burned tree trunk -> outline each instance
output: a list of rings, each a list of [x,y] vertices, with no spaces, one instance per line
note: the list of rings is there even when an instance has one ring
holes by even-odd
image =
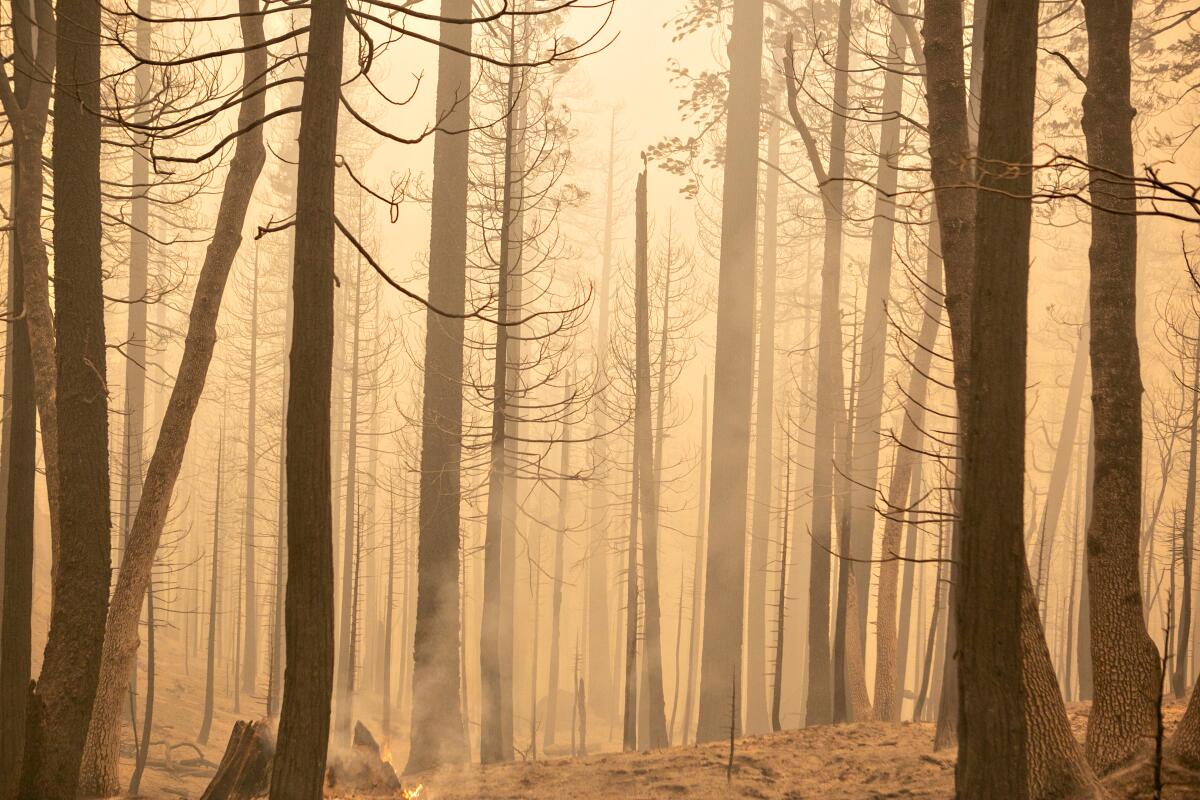
[[[276,752],[273,757],[271,796],[275,800],[316,800],[321,797],[328,743],[333,669],[333,574],[330,451],[330,406],[333,339],[334,227],[334,184],[337,125],[346,6],[337,0],[313,0],[300,126],[293,290],[294,310],[287,417],[288,577],[286,616],[286,670]]]
[[[257,403],[258,276],[259,271],[257,246],[255,250],[251,308],[250,349],[248,369],[248,386],[246,453],[245,500],[242,561],[243,573],[242,644],[240,670],[240,692],[253,696],[257,687],[258,647],[258,613],[254,539],[256,510],[255,501],[257,453],[256,449]]]
[[[25,750],[23,785],[35,796],[51,800],[75,800],[81,761],[99,678],[110,577],[110,501],[106,348],[104,316],[100,163],[101,140],[100,99],[101,8],[88,0],[59,0],[56,44],[59,67],[55,77],[55,119],[51,165],[54,177],[55,318],[59,485],[70,489],[59,498],[59,554],[54,576],[49,635],[30,713],[37,730]]]

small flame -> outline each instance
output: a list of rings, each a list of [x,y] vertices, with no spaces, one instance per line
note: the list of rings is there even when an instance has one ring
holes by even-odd
[[[413,788],[403,790],[402,793],[403,800],[419,800],[423,790],[423,784],[419,784]]]

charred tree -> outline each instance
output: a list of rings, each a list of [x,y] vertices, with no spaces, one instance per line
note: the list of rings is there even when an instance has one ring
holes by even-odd
[[[333,576],[330,437],[330,408],[333,338],[334,240],[334,181],[346,6],[337,0],[313,0],[300,122],[293,288],[294,305],[287,419],[288,577],[285,626],[286,667],[277,746],[272,763],[271,797],[275,800],[317,800],[322,795],[329,734],[329,720],[333,675]]]

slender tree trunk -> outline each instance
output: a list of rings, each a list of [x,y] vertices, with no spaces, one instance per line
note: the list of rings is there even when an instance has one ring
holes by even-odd
[[[652,441],[649,306],[647,176],[645,168],[638,178],[637,195],[635,304],[636,308],[635,449],[640,479],[637,494],[644,527],[642,554],[644,589],[644,608],[643,631],[644,635],[643,668],[645,672],[647,693],[643,699],[648,715],[648,729],[643,737],[649,748],[666,747],[668,742],[665,714],[665,698],[662,673],[661,618],[658,559],[659,498]]]
[[[294,317],[290,360],[287,437],[288,582],[285,632],[287,663],[277,745],[272,764],[271,797],[275,800],[316,800],[321,797],[329,735],[329,719],[333,673],[333,574],[330,445],[330,405],[333,340],[334,217],[334,186],[338,112],[346,6],[339,0],[313,0],[300,124],[294,271]]]
[[[606,505],[608,501],[602,472],[593,480],[589,501],[589,544],[587,553],[588,575],[587,580],[589,624],[587,630],[587,684],[595,708],[610,710],[615,699],[609,667],[608,558],[608,539]],[[604,374],[608,347],[609,302],[611,293],[614,189],[615,111],[610,115],[609,148],[606,181],[604,236],[602,247],[601,279],[598,291],[597,330],[595,344],[597,374]],[[605,424],[602,403],[598,402],[593,410],[592,457],[594,470],[603,470],[607,458],[608,446],[604,436]]]
[[[216,325],[227,278],[240,245],[247,209],[266,156],[261,127],[254,127],[238,139],[225,182],[212,240],[207,248],[194,295],[183,354],[148,468],[108,610],[98,694],[94,703],[83,765],[83,790],[97,794],[110,794],[119,791],[120,712],[139,646],[138,621],[190,433],[192,421],[203,391],[216,342]],[[246,48],[239,126],[246,127],[264,115],[265,99],[259,91],[267,68],[266,52],[259,47],[264,37],[256,0],[240,0],[242,37]]]
[[[59,68],[55,77],[55,120],[52,151],[55,271],[56,409],[59,421],[57,448],[59,485],[71,488],[59,500],[59,552],[54,576],[49,635],[31,708],[33,734],[26,744],[22,794],[53,800],[74,800],[77,793],[81,760],[98,682],[110,577],[110,499],[100,177],[101,124],[99,115],[101,8],[88,0],[59,0],[56,43]]]
[[[706,373],[702,392],[701,445],[699,466],[699,497],[697,505],[697,521],[695,531],[695,549],[693,559],[692,613],[690,628],[687,687],[685,694],[683,725],[683,744],[687,745],[691,728],[697,674],[700,635],[701,613],[703,598],[701,591],[705,548],[705,512],[707,508],[707,481],[706,470],[708,462],[708,377]]]
[[[530,660],[530,690],[529,737],[528,758],[536,761],[537,751],[537,695],[540,634],[541,566],[541,538],[540,531],[534,535],[527,551],[532,605],[532,654]]]
[[[347,435],[342,567],[341,601],[334,703],[335,712],[333,736],[339,744],[349,744],[353,720],[354,684],[354,648],[353,621],[357,600],[355,583],[359,557],[355,543],[359,534],[356,515],[357,503],[357,455],[362,307],[362,270],[360,259],[355,270],[351,337],[349,414]]]
[[[555,744],[557,716],[557,697],[559,690],[562,592],[564,577],[564,546],[567,533],[567,514],[570,478],[570,421],[564,420],[562,439],[559,444],[560,452],[558,499],[558,516],[556,528],[553,572],[551,633],[545,735],[543,749],[547,750]],[[569,382],[564,391],[563,409],[565,414],[571,399],[572,387]]]
[[[287,511],[286,470],[286,413],[281,413],[277,484],[277,514],[274,562],[274,596],[272,612],[272,634],[269,684],[266,701],[266,714],[269,719],[277,719],[282,695],[285,657],[284,628],[286,553]],[[288,406],[289,365],[287,355],[290,351],[293,308],[292,303],[292,270],[288,269],[287,286],[286,290],[282,373],[281,380],[281,412],[285,412]],[[294,253],[294,239],[290,250]]]
[[[241,670],[241,692],[253,696],[257,687],[258,647],[258,622],[257,583],[255,561],[255,495],[257,462],[256,441],[257,415],[257,349],[258,327],[258,248],[255,248],[251,316],[248,407],[246,447],[246,469],[243,565],[244,574],[243,595]]]
[[[4,92],[3,105],[14,136],[13,166],[10,179],[10,208],[15,232],[9,239],[8,308],[5,340],[3,438],[0,444],[0,495],[4,498],[0,577],[3,593],[0,604],[0,706],[6,711],[0,718],[0,800],[11,800],[17,796],[25,747],[26,712],[31,671],[36,459],[37,407],[30,318],[26,311],[26,251],[39,250],[44,263],[46,249],[41,237],[41,183],[40,150],[44,132],[45,110],[30,108],[34,26],[28,15],[12,14],[15,86],[12,93]],[[28,135],[24,123],[35,113],[42,122],[37,137]],[[30,207],[31,195],[22,188],[27,179],[38,185],[37,204]],[[24,177],[34,161],[29,152],[37,146],[36,176]],[[9,104],[19,104],[26,113],[14,113]],[[37,241],[31,244],[24,239],[35,231]],[[38,43],[45,48],[40,32]],[[8,87],[7,77],[0,78]]]
[[[754,489],[747,602],[747,643],[746,734],[764,733],[770,724],[766,702],[766,619],[767,599],[766,579],[771,516],[775,382],[774,371],[778,195],[779,185],[779,121],[773,116],[767,128],[767,165],[765,169],[765,192],[760,297],[754,471]]]
[[[740,729],[740,713],[736,695],[730,704],[729,687],[740,667],[744,610],[746,514],[752,387],[755,240],[757,207],[758,158],[763,26],[763,3],[752,0],[734,0],[730,47],[731,63],[727,104],[727,140],[722,203],[721,258],[718,299],[712,444],[714,455],[710,489],[710,509],[699,713],[697,741],[707,742],[727,738],[731,729]]]
[[[464,635],[458,585],[459,568],[461,469],[463,348],[464,322],[426,312],[426,354],[423,403],[418,555],[417,618],[414,639],[414,698],[410,752],[406,773],[465,761],[464,721],[458,717],[460,673],[466,669],[459,661],[459,637]],[[471,64],[469,56],[472,26],[442,22],[439,40],[449,46],[439,50],[437,106],[446,121],[434,136],[434,180],[432,189],[429,300],[438,308],[459,313],[465,306],[468,168],[468,138],[464,131],[469,127]],[[442,16],[453,19],[471,18],[471,0],[442,0]]]
[[[517,364],[510,364],[509,324],[520,310],[514,308],[512,294],[518,281],[514,273],[513,250],[520,245],[514,239],[515,218],[520,212],[519,184],[515,176],[519,147],[517,113],[506,115],[499,260],[498,269],[498,299],[494,365],[487,515],[484,549],[484,589],[480,644],[481,680],[481,731],[480,758],[484,764],[512,760],[511,684],[507,693],[509,714],[505,714],[505,676],[511,681],[511,647],[505,647],[505,638],[511,643],[511,620],[504,620],[505,568],[506,563],[504,542],[509,513],[506,507],[509,493],[507,485],[515,476],[510,475],[506,457],[509,431],[508,406],[512,371]],[[507,107],[512,109],[519,100],[518,76],[516,69],[510,73],[507,91]],[[510,56],[516,52],[516,36],[514,23],[509,32]],[[510,556],[513,551],[511,542],[508,547]]]
[[[1086,375],[1088,343],[1087,325],[1086,320],[1080,329],[1075,360],[1069,385],[1062,428],[1057,446],[1051,474],[1051,480],[1047,490],[1040,536],[1039,551],[1035,572],[1039,598],[1044,616],[1045,611],[1049,568],[1053,557],[1053,550],[1066,491],[1072,453],[1075,443]]]
[[[1148,747],[1155,737],[1161,669],[1158,654],[1143,624],[1138,553],[1140,526],[1142,450],[1140,362],[1136,326],[1137,230],[1135,188],[1110,176],[1134,174],[1131,122],[1135,113],[1130,101],[1130,34],[1133,0],[1103,3],[1090,0],[1084,6],[1088,43],[1088,73],[1082,121],[1091,173],[1092,214],[1090,260],[1092,402],[1096,460],[1094,484],[1096,503],[1104,511],[1090,519],[1086,551],[1091,611],[1093,619],[1091,648],[1096,671],[1095,695],[1087,729],[1087,757],[1098,773],[1106,773]]]
[[[154,716],[155,686],[155,627],[153,585],[147,587],[146,601],[147,643],[147,670],[142,733],[136,755],[135,768],[129,784],[129,795],[136,797],[140,791],[140,782],[148,760]]]
[[[921,323],[911,361],[911,370],[906,390],[905,415],[895,453],[895,459],[887,497],[888,516],[885,520],[881,551],[884,562],[880,567],[877,631],[877,656],[874,701],[875,718],[884,721],[899,721],[907,676],[915,550],[920,533],[913,521],[908,525],[903,582],[901,589],[898,635],[896,631],[896,585],[900,564],[893,558],[899,556],[900,541],[906,518],[914,521],[917,513],[914,507],[921,497],[921,450],[924,442],[925,408],[932,357],[941,320],[942,269],[935,211],[927,248],[925,287],[918,290],[923,297]]]
[[[638,543],[640,468],[635,443],[631,469],[629,528],[626,567],[626,604],[624,678],[622,745],[624,751],[632,751],[637,749],[638,674],[637,663],[638,618],[638,567],[637,557]]]
[[[880,115],[879,151],[876,174],[876,186],[859,375],[860,384],[856,392],[858,407],[851,460],[851,533],[849,554],[857,560],[851,563],[860,599],[857,624],[860,635],[859,648],[865,647],[872,568],[870,562],[874,542],[876,485],[878,480],[880,438],[886,369],[888,313],[895,225],[895,201],[900,153],[901,116],[904,90],[904,35],[902,18],[908,14],[908,0],[892,0],[889,39]],[[884,646],[883,658],[894,663],[894,567],[889,591],[892,607],[879,610],[888,617],[878,629],[877,641]],[[896,713],[893,708],[883,708],[880,718],[891,719]],[[889,673],[886,684],[889,689],[895,683]]]
[[[148,200],[149,164],[146,149],[138,145],[131,151],[129,271],[122,442],[123,446],[121,471],[119,549],[123,557],[134,514],[140,501],[143,477],[146,371],[146,300],[149,252],[149,213]],[[140,63],[135,69],[135,94],[137,104],[149,103],[150,67]],[[149,24],[145,19],[137,21],[135,46],[140,54],[149,55]],[[136,665],[131,668],[129,695],[130,723],[136,730]],[[144,124],[148,119],[143,106],[135,111],[134,122]],[[144,0],[139,5],[141,14],[150,15],[150,4]]]
[[[1175,657],[1171,679],[1172,692],[1179,700],[1184,698],[1188,681],[1188,665],[1192,591],[1192,564],[1194,557],[1194,534],[1196,503],[1197,457],[1198,433],[1200,429],[1200,330],[1198,330],[1193,359],[1191,418],[1189,429],[1189,453],[1182,538],[1182,572],[1183,582]]]
[[[831,572],[830,562],[833,540],[833,466],[836,430],[844,413],[840,301],[845,164],[851,6],[850,0],[840,0],[838,9],[833,102],[828,169],[822,164],[811,135],[801,119],[790,39],[785,67],[788,79],[788,104],[794,125],[802,132],[821,193],[824,228],[821,296],[820,300],[812,490],[808,644],[808,688],[806,702],[806,725],[826,724],[834,720],[834,677],[829,633]]]
[[[1087,446],[1087,469],[1085,483],[1085,520],[1084,524],[1085,538],[1085,562],[1080,578],[1080,607],[1076,648],[1078,655],[1078,694],[1081,701],[1093,700],[1094,676],[1091,645],[1092,640],[1091,629],[1090,596],[1088,570],[1086,564],[1086,531],[1090,529],[1092,516],[1095,466],[1094,428],[1089,424]]]
[[[938,559],[933,590],[933,603],[929,623],[928,634],[925,641],[925,650],[920,673],[919,687],[914,702],[913,721],[918,722],[924,719],[925,708],[928,697],[933,666],[943,605],[942,583],[944,578],[945,540],[945,531],[946,525],[943,521],[939,526],[938,542],[936,551]]]
[[[384,626],[381,727],[381,735],[385,743],[389,743],[391,734],[392,690],[391,676],[392,670],[392,642],[395,577],[395,491],[389,493],[388,561]]]
[[[204,705],[201,725],[196,741],[202,745],[207,744],[211,728],[214,706],[215,670],[215,659],[217,640],[216,635],[219,593],[219,557],[223,480],[224,426],[223,422],[219,433],[215,496],[213,510],[213,531],[211,540],[209,602],[207,631],[207,651]]]
[[[783,511],[782,537],[780,554],[778,594],[776,604],[776,628],[775,635],[773,681],[771,712],[771,729],[775,732],[782,730],[781,715],[782,688],[784,676],[784,635],[785,631],[788,545],[788,517],[791,476],[791,459],[789,446],[785,469],[785,484],[782,503]]]

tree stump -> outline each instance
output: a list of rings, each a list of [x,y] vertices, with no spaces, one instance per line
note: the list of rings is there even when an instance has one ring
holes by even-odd
[[[274,746],[273,737],[269,726],[266,722],[236,721],[223,757],[212,780],[202,795],[200,800],[249,800],[267,795],[270,783],[271,760]]]
[[[369,796],[395,796],[402,790],[402,786],[392,766],[383,759],[379,745],[369,731],[360,721],[355,726],[351,749],[331,756],[326,769],[326,788],[332,791]]]

